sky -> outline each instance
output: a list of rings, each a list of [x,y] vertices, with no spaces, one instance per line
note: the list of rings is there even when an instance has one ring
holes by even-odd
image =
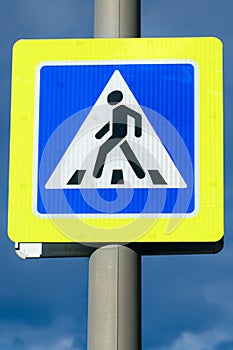
[[[231,149],[233,145],[231,134],[233,127],[231,111],[233,110],[232,87],[233,55],[232,22],[233,4],[231,0],[141,0],[141,37],[217,36],[224,42],[224,73],[225,157],[225,248],[216,255],[152,256],[142,258],[142,350],[233,350],[233,240],[231,236],[233,188],[231,179],[232,165],[232,154]],[[0,182],[0,350],[40,350],[44,349],[69,350],[86,350],[88,273],[88,258],[22,260],[14,253],[14,246],[7,236],[7,203],[11,74],[11,52],[13,43],[21,38],[87,38],[93,36],[93,0],[0,0],[0,99],[1,103],[0,132],[1,165]]]

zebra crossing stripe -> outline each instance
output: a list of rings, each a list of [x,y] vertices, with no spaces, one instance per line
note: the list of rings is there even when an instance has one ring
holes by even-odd
[[[86,170],[76,170],[70,179],[67,183],[67,185],[80,185],[82,181],[85,174]]]

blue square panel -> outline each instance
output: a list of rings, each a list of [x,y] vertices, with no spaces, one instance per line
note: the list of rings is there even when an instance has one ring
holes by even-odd
[[[89,217],[96,216],[130,217],[135,215],[175,217],[184,215],[194,216],[198,208],[197,125],[196,66],[190,61],[146,61],[144,62],[91,62],[70,64],[60,63],[42,65],[39,71],[39,89],[37,94],[38,104],[36,131],[37,152],[35,156],[36,182],[34,205],[39,216],[47,215],[56,216],[77,215]],[[103,168],[99,175],[100,179],[95,178],[95,170],[100,164]],[[157,142],[157,151],[153,152],[153,142]],[[95,150],[91,151],[91,143],[95,141]],[[120,153],[126,161],[121,160]],[[78,158],[82,159],[78,165]]]

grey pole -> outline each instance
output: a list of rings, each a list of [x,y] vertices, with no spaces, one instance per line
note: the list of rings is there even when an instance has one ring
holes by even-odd
[[[107,246],[96,250],[92,255],[90,259],[89,272],[89,291],[88,314],[88,350],[141,350],[141,323],[140,300],[141,289],[140,272],[140,257],[132,250],[124,246],[115,245],[117,246]]]
[[[98,249],[94,252],[90,258],[89,265],[89,284],[88,307],[88,350],[141,350],[141,259],[135,251],[124,246],[116,245],[109,245]],[[100,38],[140,37],[140,0],[95,0],[94,27],[94,36]]]
[[[95,0],[94,19],[94,37],[105,38],[130,37],[140,37],[140,0]]]

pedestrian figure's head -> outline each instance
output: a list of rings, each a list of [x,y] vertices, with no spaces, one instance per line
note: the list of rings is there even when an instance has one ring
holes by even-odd
[[[123,97],[123,95],[121,91],[117,90],[113,91],[108,95],[107,100],[108,104],[113,105],[115,105],[122,101]]]

